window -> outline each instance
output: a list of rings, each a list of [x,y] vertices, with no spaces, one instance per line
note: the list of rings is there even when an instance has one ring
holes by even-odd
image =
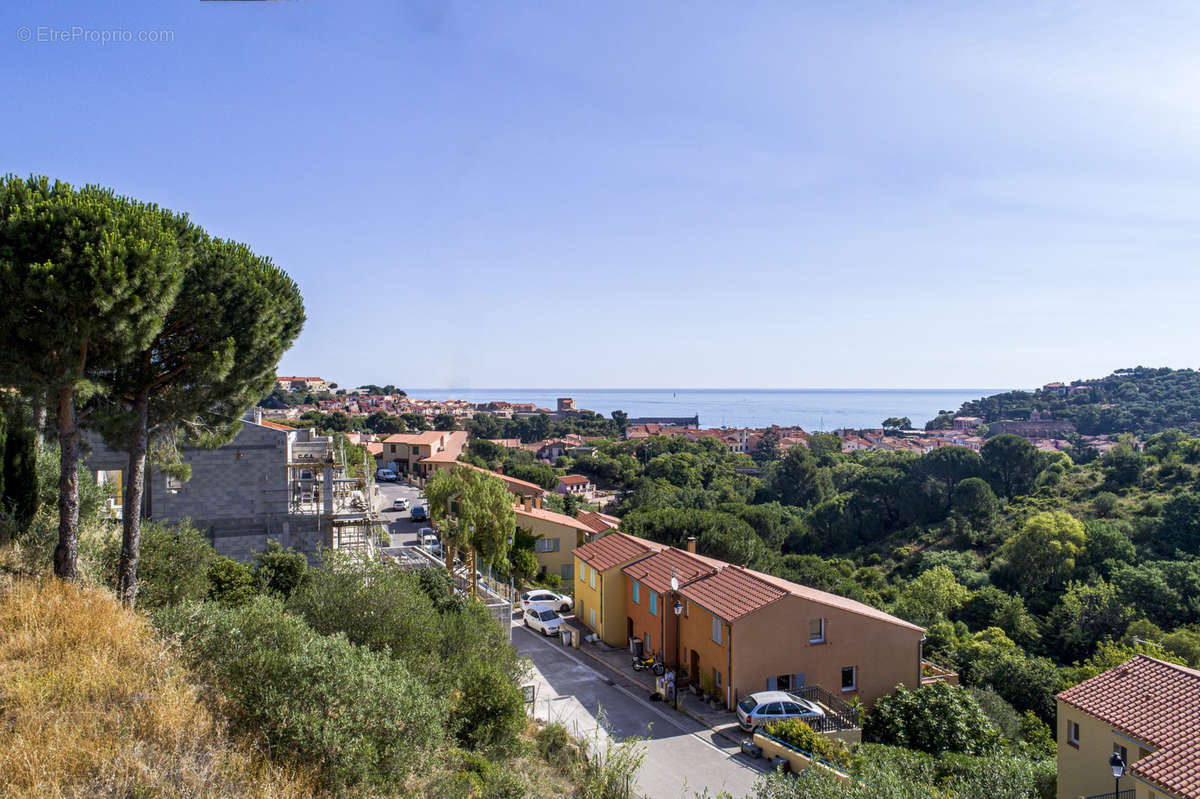
[[[182,488],[182,481],[178,478],[170,475],[166,475],[165,484],[166,493],[175,494],[180,492]]]
[[[595,568],[590,570],[590,587],[594,590],[596,587],[596,581],[597,581]]]
[[[633,602],[640,604],[640,583],[635,580],[632,585],[632,594]]]
[[[809,644],[823,643],[825,640],[825,619],[815,619],[810,621]]]
[[[540,553],[546,553],[554,551],[554,545],[555,541],[550,539],[538,539],[536,542],[536,551]]]
[[[579,579],[582,581],[586,580],[587,570],[588,566],[581,561],[579,568]]]
[[[721,620],[717,617],[712,617],[712,640],[719,645],[722,644],[722,627]]]
[[[589,608],[589,616],[590,626],[594,629],[597,627],[596,614],[595,608]]]
[[[1067,727],[1068,731],[1067,735],[1068,743],[1078,748],[1079,745],[1080,735],[1079,725],[1073,721],[1068,721]]]
[[[1113,750],[1114,754],[1119,754],[1123,762],[1128,766],[1129,762],[1128,752],[1126,747],[1115,743],[1113,745]]]
[[[848,667],[843,667],[841,674],[841,690],[844,692],[854,691],[856,687],[857,667],[852,666]]]
[[[720,689],[722,686],[722,676],[720,671],[715,668],[713,670],[713,678],[716,689]]]
[[[571,564],[562,564],[561,569],[561,579],[568,581],[572,579],[572,569]]]
[[[652,615],[657,615],[657,604],[658,594],[652,591],[649,594],[649,610]]]

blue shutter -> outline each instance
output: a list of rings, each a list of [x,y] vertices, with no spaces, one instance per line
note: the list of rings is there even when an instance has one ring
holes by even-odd
[[[632,591],[632,595],[634,603],[640,603],[640,586],[636,579],[633,583]]]
[[[657,615],[657,593],[651,591],[649,594],[649,607],[651,615]]]

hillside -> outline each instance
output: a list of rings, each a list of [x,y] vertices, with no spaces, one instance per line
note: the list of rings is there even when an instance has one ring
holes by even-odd
[[[1035,409],[1043,417],[1072,421],[1081,435],[1104,435],[1128,432],[1143,437],[1171,428],[1177,428],[1193,434],[1200,433],[1200,371],[1189,369],[1149,368],[1139,367],[1118,370],[1106,377],[1047,386],[1032,392],[1016,391],[998,394],[964,403],[956,415],[980,417],[985,423],[1003,420],[1026,420]],[[943,412],[926,427],[949,426],[950,413]]]

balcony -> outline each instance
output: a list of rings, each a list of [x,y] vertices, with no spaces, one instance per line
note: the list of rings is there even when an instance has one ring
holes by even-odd
[[[953,685],[959,685],[959,675],[932,662],[926,659],[922,659],[921,666],[921,685],[925,685],[943,681]]]

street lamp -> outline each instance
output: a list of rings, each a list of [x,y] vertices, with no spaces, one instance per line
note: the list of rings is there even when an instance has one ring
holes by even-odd
[[[1114,752],[1108,761],[1114,777],[1114,799],[1119,799],[1119,780],[1125,771],[1126,765],[1119,752]]]
[[[679,581],[673,573],[670,585],[675,598],[672,608],[675,616],[675,655],[673,691],[674,708],[678,711],[679,703],[679,674],[680,660],[679,651],[680,647],[679,636],[679,621],[683,608],[678,596]]]

